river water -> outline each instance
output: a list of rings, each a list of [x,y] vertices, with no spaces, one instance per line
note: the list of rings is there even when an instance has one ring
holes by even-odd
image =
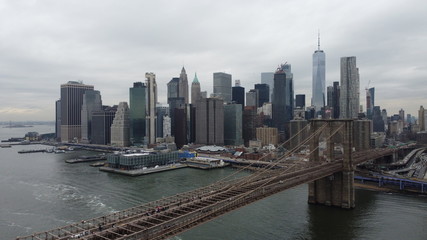
[[[19,235],[26,235],[39,231],[43,231],[82,220],[110,213],[170,195],[203,186],[222,178],[234,172],[231,168],[206,171],[194,169],[182,169],[138,177],[127,177],[98,171],[87,163],[75,164],[66,164],[63,160],[90,153],[79,151],[63,154],[36,153],[28,154],[17,154],[18,150],[47,148],[41,144],[0,149],[0,239],[13,239]],[[227,214],[179,235],[172,239],[195,240],[232,239],[252,240],[259,239],[396,239],[427,240],[427,197],[385,193],[363,190],[356,190],[356,209],[348,210],[307,204],[307,184],[280,193]],[[53,132],[54,125],[37,125],[32,128],[18,128],[12,129],[0,128],[0,138],[21,137],[28,131],[37,131],[41,133]]]

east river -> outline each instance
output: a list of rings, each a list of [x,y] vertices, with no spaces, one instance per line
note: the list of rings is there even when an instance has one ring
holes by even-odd
[[[63,161],[76,156],[91,153],[78,151],[63,154],[43,153],[17,154],[18,150],[49,148],[41,145],[27,145],[0,149],[0,239],[13,239],[17,236],[30,234],[34,232],[43,231],[85,219],[107,214],[177,193],[204,186],[237,171],[231,168],[207,171],[188,168],[138,177],[128,177],[99,171],[87,163],[75,164],[68,164]],[[252,240],[259,239],[396,239],[427,240],[427,197],[423,196],[392,194],[356,189],[356,209],[348,210],[307,204],[307,185],[301,185],[234,211],[181,234],[173,239],[193,240],[232,239]],[[41,133],[53,132],[53,125],[37,125],[32,128],[0,128],[0,138],[21,137],[28,131],[37,131]]]

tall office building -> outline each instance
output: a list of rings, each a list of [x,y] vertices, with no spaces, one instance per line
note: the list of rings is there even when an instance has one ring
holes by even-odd
[[[192,82],[191,89],[191,104],[195,105],[199,100],[201,97],[201,89],[199,81],[196,73],[195,72],[195,76]]]
[[[318,41],[318,48],[313,54],[313,67],[312,90],[312,104],[315,108],[316,112],[321,111],[321,110],[325,105],[325,54],[323,50],[320,50],[320,36],[319,34]]]
[[[258,90],[259,99],[258,100],[258,107],[264,106],[262,105],[265,103],[270,102],[270,88],[268,84],[264,84],[263,83],[259,84],[255,84],[255,89]]]
[[[236,146],[241,145],[243,144],[242,131],[242,106],[239,104],[227,104],[229,105],[224,105],[224,144],[227,145],[231,145]]]
[[[327,97],[326,106],[331,107],[329,108],[333,108],[333,103],[334,91],[334,87],[332,86],[328,86],[327,89]]]
[[[243,107],[245,104],[245,89],[240,84],[240,80],[236,80],[235,82],[235,86],[233,87],[232,88],[232,101],[237,104],[239,104]]]
[[[259,99],[259,94],[258,90],[254,89],[251,89],[250,91],[246,93],[246,106],[253,106],[257,108],[258,107]]]
[[[262,122],[257,113],[257,108],[254,106],[245,106],[243,112],[242,135],[244,143],[244,145],[248,147],[249,145],[249,141],[254,140],[256,140],[256,128],[262,126]]]
[[[305,109],[306,104],[305,103],[305,94],[299,94],[295,95],[295,102],[296,100],[295,106],[298,108]]]
[[[130,145],[130,129],[129,108],[127,102],[120,102],[117,109],[113,122],[111,126],[111,145],[121,147],[126,147]]]
[[[357,119],[358,117],[360,101],[359,100],[359,71],[356,65],[356,57],[352,56],[353,57],[341,57],[341,69],[340,73],[341,77],[340,82],[340,119]]]
[[[381,115],[381,110],[379,106],[375,106],[373,107],[372,122],[373,128],[373,132],[384,132],[385,130],[385,124],[383,119]]]
[[[81,113],[83,101],[83,96],[86,90],[92,90],[95,88],[91,85],[86,85],[81,82],[71,81],[67,83],[61,85],[61,142],[71,142],[75,140],[80,141],[81,139]]]
[[[205,98],[200,100],[199,104],[196,105],[196,144],[220,145],[224,145],[224,107],[223,100],[218,98]]]
[[[57,100],[55,103],[55,137],[57,141],[61,141],[61,100]]]
[[[163,127],[164,121],[163,123],[164,116],[169,115],[169,106],[167,105],[163,105],[159,103],[157,103],[156,108],[156,113],[157,117],[156,121],[156,137],[159,138],[163,138]]]
[[[100,111],[96,111],[92,113],[91,139],[91,144],[107,145],[111,143],[111,126],[113,122],[117,108],[117,104],[116,106],[110,107],[106,106]]]
[[[418,122],[420,129],[420,131],[424,131],[426,130],[425,125],[426,122],[425,119],[426,112],[424,108],[422,107],[424,106],[420,106],[420,108],[418,112]]]
[[[293,108],[294,104],[293,102],[294,98],[293,89],[293,83],[292,74],[290,70],[291,69],[289,64],[282,64],[277,70],[274,76],[274,85],[272,106],[273,124],[274,127],[278,128],[279,133],[280,135],[284,134],[285,130],[285,123],[293,119]]]
[[[261,83],[270,85],[269,86],[269,95],[270,99],[273,99],[272,93],[273,95],[274,81],[274,72],[262,72],[261,75]]]
[[[183,97],[185,99],[185,103],[188,104],[189,102],[188,82],[188,80],[186,72],[184,67],[182,67],[182,68],[179,79],[179,97]]]
[[[133,87],[129,89],[129,96],[130,112],[129,110],[130,118],[130,137],[132,145],[139,145],[143,144],[146,133],[146,103],[147,89],[145,85],[141,82],[133,82]]]
[[[81,119],[82,133],[82,142],[89,143],[91,143],[91,139],[92,117],[92,113],[95,111],[101,111],[102,109],[102,102],[100,92],[95,90],[86,90],[83,96],[83,101],[81,113],[82,121]]]
[[[340,89],[339,82],[335,81],[337,82],[333,82],[333,90],[332,103],[333,113],[333,117],[334,119],[338,119],[340,115]]]
[[[157,90],[156,77],[154,73],[147,73],[145,74],[146,78],[147,95],[146,110],[146,135],[149,144],[154,144],[156,139],[156,117],[157,119],[156,112],[157,94]]]
[[[172,78],[167,85],[167,92],[168,104],[170,100],[168,99],[176,98],[180,97],[179,90],[179,78]],[[185,102],[185,99],[184,100]]]
[[[366,90],[366,110],[368,119],[372,119],[373,109],[375,105],[375,88],[370,88]]]
[[[405,122],[405,113],[403,109],[400,109],[399,112],[400,120],[403,122]]]
[[[213,93],[215,97],[218,97],[223,99],[225,103],[230,103],[232,100],[232,75],[230,74],[225,73],[221,72],[216,72],[218,73],[213,73]]]

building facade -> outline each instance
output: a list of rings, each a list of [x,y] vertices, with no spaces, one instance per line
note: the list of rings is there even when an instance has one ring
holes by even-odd
[[[359,98],[359,71],[356,64],[356,57],[352,56],[352,57],[341,57],[340,84],[340,119],[357,119],[358,117],[360,103]]]
[[[324,51],[320,49],[320,36],[318,39],[318,48],[313,54],[313,66],[312,89],[312,105],[315,108],[316,112],[321,111],[321,110],[325,105],[325,55]]]
[[[222,98],[225,103],[230,103],[232,100],[232,75],[230,74],[225,73],[221,72],[215,72],[217,73],[213,73],[213,93],[215,97],[217,97]]]
[[[259,84],[255,84],[255,89],[258,90],[258,102],[257,106],[259,107],[263,106],[264,103],[266,103],[270,102],[270,88],[268,84],[264,84],[263,83]]]
[[[200,100],[201,96],[201,89],[200,84],[198,78],[196,73],[192,83],[191,88],[191,104],[196,105],[196,103]]]
[[[71,81],[67,83],[61,85],[61,141],[66,142],[81,141],[81,113],[83,102],[83,97],[84,93],[88,90],[94,90],[94,87],[91,85],[86,85],[81,82]]]
[[[254,89],[251,89],[250,91],[246,93],[246,106],[253,106],[257,108],[258,108],[259,98],[259,94],[258,90]]]
[[[156,75],[153,73],[147,73],[145,74],[146,78],[147,94],[146,121],[146,135],[149,144],[154,144],[156,140],[156,118],[157,118],[156,114],[157,92]]]
[[[263,127],[261,128],[256,128],[256,136],[257,140],[261,141],[261,145],[264,146],[272,144],[273,145],[277,146],[278,144],[279,137],[278,136],[278,132],[277,128]]]
[[[274,81],[274,72],[262,72],[261,75],[261,83],[270,85],[269,86],[269,92],[270,99],[273,99],[272,93],[273,95]]]
[[[104,107],[104,109],[100,111],[97,111],[93,112],[92,117],[92,124],[91,129],[92,134],[91,141],[92,144],[107,145],[111,143],[111,126],[113,122],[117,109],[117,105],[112,107]]]
[[[237,81],[236,79],[236,83],[234,87],[232,87],[232,102],[239,104],[243,107],[245,106],[245,88],[241,86],[240,85],[240,81]]]
[[[293,84],[293,79],[291,71],[290,72],[291,68],[289,64],[282,64],[278,69],[274,75],[274,85],[272,106],[273,110],[272,115],[273,126],[278,128],[279,134],[284,134],[285,130],[285,123],[293,119],[293,108],[294,104]]]
[[[189,104],[189,99],[188,84],[188,80],[186,72],[184,67],[182,67],[182,68],[179,79],[179,97],[183,97],[185,101],[186,104]]]
[[[129,90],[129,99],[130,109],[129,113],[130,117],[130,137],[132,145],[139,145],[143,144],[146,133],[146,103],[147,89],[145,85],[141,82],[135,82]]]
[[[127,102],[120,102],[117,109],[113,122],[111,126],[111,145],[121,147],[125,147],[130,146],[130,129],[129,108]]]
[[[93,90],[86,90],[83,96],[83,101],[81,115],[82,119],[81,121],[82,127],[82,131],[81,135],[82,139],[82,142],[87,143],[91,143],[91,139],[92,117],[92,113],[95,111],[101,111],[102,109],[102,104],[101,95],[99,91]]]
[[[227,104],[229,105],[224,105],[224,144],[227,145],[238,146],[243,144],[242,131],[242,106],[239,104]]]
[[[224,145],[224,101],[219,98],[203,98],[196,106],[196,144],[220,145]]]

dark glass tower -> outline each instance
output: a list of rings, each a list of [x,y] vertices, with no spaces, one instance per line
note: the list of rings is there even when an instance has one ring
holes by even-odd
[[[274,76],[274,85],[272,106],[273,124],[274,127],[278,128],[279,134],[283,134],[285,131],[285,123],[293,119],[293,102],[294,98],[293,93],[293,82],[292,75],[288,77],[286,71],[288,71],[290,75],[290,65],[284,64],[276,72]]]
[[[130,122],[130,137],[132,145],[139,145],[143,144],[144,137],[146,136],[146,86],[141,82],[135,82],[130,90]]]
[[[269,94],[270,96],[270,88],[268,84],[262,83],[260,84],[255,84],[255,89],[258,90],[259,97],[258,102],[259,100],[258,105],[260,107],[262,107],[264,103],[266,103],[270,101]]]
[[[296,100],[296,107],[298,108],[305,109],[305,94],[298,94],[295,96]]]

